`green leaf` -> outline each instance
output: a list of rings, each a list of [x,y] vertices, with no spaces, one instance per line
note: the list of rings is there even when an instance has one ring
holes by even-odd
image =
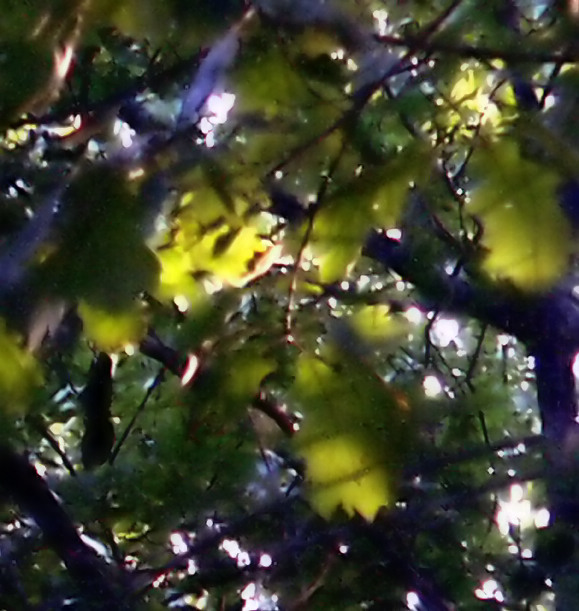
[[[545,290],[554,284],[566,270],[572,250],[571,229],[556,199],[556,189],[560,181],[559,176],[548,168],[521,157],[517,143],[509,139],[502,139],[495,144],[479,147],[472,161],[473,170],[479,181],[473,190],[470,210],[481,219],[484,225],[483,245],[489,250],[484,262],[484,268],[491,276],[510,280],[519,287],[528,290]]]
[[[381,506],[390,506],[396,499],[398,479],[405,454],[409,450],[407,430],[410,409],[405,395],[388,385],[362,363],[341,353],[338,364],[330,366],[319,358],[304,354],[299,358],[296,379],[292,392],[297,408],[304,413],[304,420],[293,442],[298,454],[304,458],[307,466],[308,498],[317,512],[328,519],[341,506],[350,516],[356,512],[371,520]]]

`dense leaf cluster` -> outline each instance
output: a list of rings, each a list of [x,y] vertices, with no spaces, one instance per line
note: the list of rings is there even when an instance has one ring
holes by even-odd
[[[574,366],[579,347],[576,246],[579,193],[577,9],[574,2],[329,0],[5,0],[0,19],[0,355],[0,609],[210,609],[214,610],[383,609],[577,609],[579,597],[576,545],[579,502],[577,411]]]

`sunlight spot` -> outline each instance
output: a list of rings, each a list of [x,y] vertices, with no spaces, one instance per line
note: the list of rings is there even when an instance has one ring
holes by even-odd
[[[402,231],[398,228],[391,228],[386,231],[386,236],[391,239],[393,240],[400,241],[402,238]]]
[[[344,554],[346,554],[349,550],[349,546],[345,544],[340,544],[338,548],[339,553]]]
[[[165,580],[166,576],[165,574],[164,574],[160,576],[151,584],[153,588],[157,589],[158,588],[162,585]]]
[[[480,599],[485,600],[492,599],[496,598],[497,593],[500,592],[499,585],[497,581],[493,579],[489,579],[482,583],[481,588],[475,589],[475,595]]]
[[[196,355],[190,354],[183,374],[181,380],[181,386],[186,386],[193,378],[195,374],[198,370],[199,364],[199,360]]]
[[[437,377],[433,375],[429,375],[424,378],[423,384],[424,392],[427,397],[432,398],[441,394],[442,390],[442,386],[440,382]]]
[[[259,566],[263,568],[269,568],[273,565],[273,561],[272,557],[268,554],[263,553],[260,557],[259,562]]]
[[[187,566],[187,572],[189,575],[193,575],[197,573],[198,571],[198,567],[194,559],[188,559]]]
[[[383,9],[378,9],[373,11],[372,15],[375,21],[375,25],[378,35],[382,36],[386,34],[388,30],[388,12]]]
[[[284,175],[283,171],[279,170],[277,170],[274,175],[274,176],[276,180],[280,180],[282,179]]]
[[[440,318],[434,322],[431,332],[431,336],[433,343],[439,347],[444,348],[448,347],[450,343],[457,340],[460,328],[458,322],[453,319],[446,319]]]
[[[541,508],[536,512],[534,520],[535,527],[538,529],[546,528],[549,524],[550,520],[550,511],[546,508]]]
[[[509,535],[511,526],[524,527],[528,526],[533,522],[532,509],[532,505],[529,499],[525,498],[527,492],[525,488],[517,483],[510,486],[510,498],[507,502],[499,500],[498,507],[495,517],[495,521],[500,533],[504,536]]]
[[[396,284],[396,289],[401,292],[405,290],[406,288],[406,286],[405,282],[401,281],[397,281]]]
[[[188,546],[185,540],[181,534],[177,532],[175,532],[170,535],[170,541],[173,553],[176,554],[184,554],[188,551]]]
[[[239,568],[243,568],[247,567],[251,564],[251,560],[248,552],[244,551],[242,551],[237,555],[236,560],[237,565]]]
[[[554,106],[556,102],[556,98],[553,94],[549,94],[544,98],[543,103],[543,107],[545,112]]]
[[[508,345],[510,343],[511,339],[510,335],[504,334],[499,334],[497,337],[497,341],[499,345],[503,347]]]
[[[55,73],[59,80],[61,80],[65,78],[70,68],[72,62],[73,56],[73,49],[72,45],[68,45],[61,51],[57,50],[54,54],[55,65]]]
[[[182,295],[178,295],[174,297],[173,301],[179,312],[184,313],[189,309],[190,305],[190,304],[186,296]]]
[[[44,477],[46,473],[47,469],[46,466],[39,462],[34,462],[34,467],[39,476]]]
[[[531,549],[527,548],[524,548],[521,553],[521,557],[525,559],[529,559],[533,558],[533,553]]]
[[[235,559],[241,553],[241,549],[238,542],[234,540],[230,539],[224,539],[221,545],[221,547],[231,558]]]
[[[403,313],[405,317],[411,324],[420,324],[423,320],[424,316],[422,311],[417,307],[413,306],[409,308]]]
[[[407,606],[410,611],[417,611],[421,607],[420,598],[416,592],[408,592],[406,598],[406,602]]]
[[[144,176],[145,174],[145,170],[143,167],[139,167],[131,170],[128,175],[129,180],[135,180]]]
[[[208,98],[206,105],[211,115],[209,119],[214,125],[226,123],[229,111],[232,109],[235,103],[236,95],[225,92],[219,95],[213,94]]]

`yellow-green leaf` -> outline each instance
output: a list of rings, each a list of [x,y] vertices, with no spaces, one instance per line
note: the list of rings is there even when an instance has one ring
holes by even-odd
[[[529,290],[544,290],[556,282],[567,267],[572,248],[571,229],[556,199],[556,190],[560,180],[556,173],[521,156],[518,145],[515,141],[504,139],[495,144],[479,148],[473,159],[473,170],[482,180],[473,191],[471,209],[484,223],[483,244],[489,251],[484,263],[484,268],[491,276],[508,279],[521,288]]]
[[[17,336],[7,330],[4,323],[0,320],[0,353],[4,362],[0,368],[0,408],[9,412],[20,412],[25,408],[32,390],[42,383],[42,373],[36,360],[29,352],[22,348]]]
[[[101,351],[113,352],[123,348],[128,344],[134,344],[141,340],[147,330],[147,321],[144,311],[138,306],[126,311],[111,313],[92,306],[84,302],[80,302],[78,310],[83,322],[83,328],[87,338],[96,344]]]
[[[329,517],[340,506],[350,515],[356,512],[371,520],[380,507],[389,505],[395,500],[397,483],[404,458],[410,446],[408,437],[409,407],[404,395],[388,385],[364,364],[339,354],[339,363],[331,365],[316,357],[303,354],[299,359],[296,380],[291,394],[304,415],[304,421],[294,441],[297,452],[306,460],[308,498],[316,510],[325,517]]]

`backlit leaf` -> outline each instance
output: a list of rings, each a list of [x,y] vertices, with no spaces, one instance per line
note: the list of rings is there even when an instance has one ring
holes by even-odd
[[[556,199],[556,190],[560,180],[556,173],[525,158],[521,157],[517,143],[511,140],[503,139],[497,143],[479,148],[473,160],[473,168],[480,181],[473,191],[471,211],[480,217],[484,226],[483,245],[490,250],[484,262],[484,269],[494,277],[509,279],[519,287],[530,290],[543,290],[553,284],[566,269],[572,248],[570,227]]]

